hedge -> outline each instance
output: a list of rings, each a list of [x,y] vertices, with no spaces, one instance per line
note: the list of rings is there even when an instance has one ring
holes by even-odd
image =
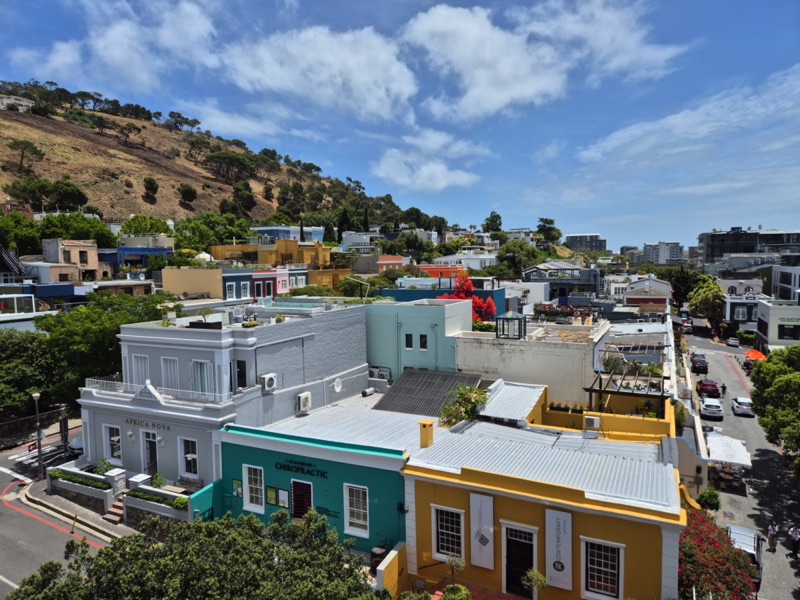
[[[112,487],[108,482],[102,481],[97,481],[68,473],[62,471],[58,469],[55,469],[49,472],[51,479],[64,480],[73,483],[87,486],[95,489],[108,490]]]

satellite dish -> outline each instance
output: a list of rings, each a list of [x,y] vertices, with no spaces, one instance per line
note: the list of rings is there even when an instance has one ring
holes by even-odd
[[[340,378],[336,378],[333,384],[333,386],[334,392],[338,393],[342,391],[342,381]]]
[[[139,273],[138,278],[138,279],[142,281],[146,279],[146,277],[145,273]]]

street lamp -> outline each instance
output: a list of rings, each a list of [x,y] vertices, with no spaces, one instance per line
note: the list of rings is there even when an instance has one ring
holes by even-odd
[[[38,462],[40,475],[40,479],[44,479],[45,476],[44,471],[44,467],[42,457],[42,447],[41,443],[42,439],[42,434],[40,426],[40,420],[39,405],[40,393],[36,392],[31,395],[35,403],[36,417],[36,428],[37,446]]]

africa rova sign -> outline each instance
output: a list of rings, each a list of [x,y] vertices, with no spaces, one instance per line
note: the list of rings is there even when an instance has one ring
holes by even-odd
[[[572,590],[572,538],[571,517],[570,513],[550,509],[546,509],[545,557],[546,563],[546,575],[548,579],[549,586]]]

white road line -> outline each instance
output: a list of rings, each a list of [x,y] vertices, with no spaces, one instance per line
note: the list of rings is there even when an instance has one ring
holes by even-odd
[[[33,482],[31,479],[23,475],[17,473],[3,467],[0,467],[0,472],[2,472],[12,476],[25,482],[29,484]]]
[[[14,583],[1,575],[0,576],[0,581],[1,581],[14,588],[17,589],[20,587]]]

